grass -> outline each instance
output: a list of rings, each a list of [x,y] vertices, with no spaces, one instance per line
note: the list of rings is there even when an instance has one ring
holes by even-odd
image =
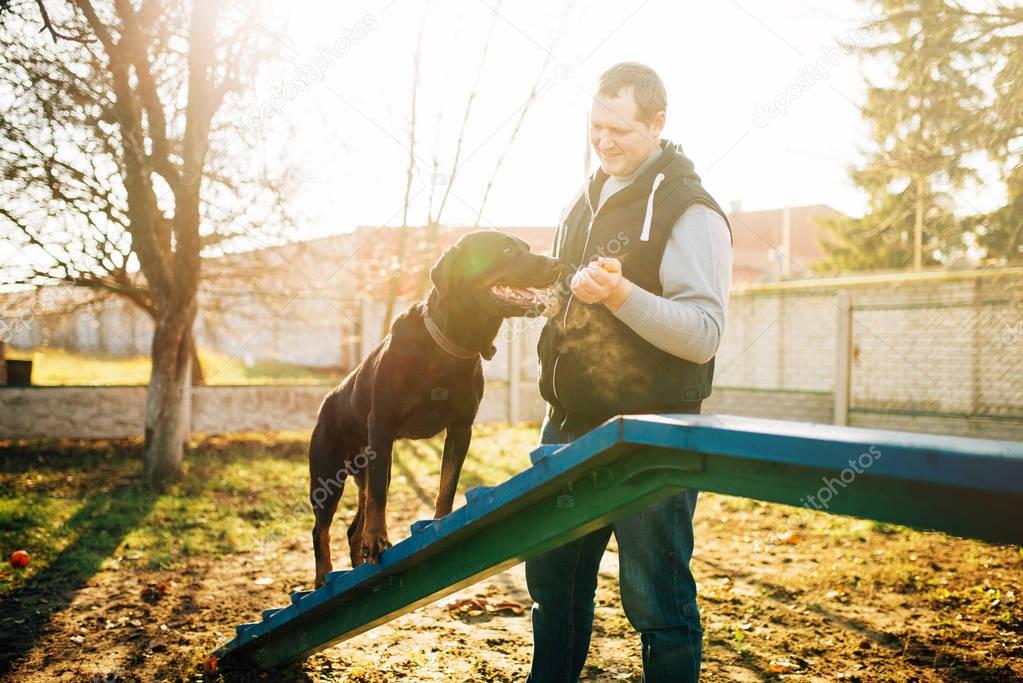
[[[151,363],[148,356],[117,356],[108,354],[82,353],[57,348],[41,347],[27,350],[8,349],[7,358],[33,360],[32,384],[44,386],[143,385],[149,382]],[[207,350],[200,350],[199,355],[208,385],[253,385],[305,383],[334,384],[341,378],[337,370],[305,367],[276,361],[257,361],[247,365],[243,360]]]
[[[163,495],[139,486],[141,443],[136,440],[0,441],[0,554],[25,549],[33,556],[27,569],[0,568],[0,679],[5,652],[18,656],[18,679],[38,683],[78,674],[73,680],[197,680],[209,652],[261,609],[287,603],[288,592],[310,585],[307,433],[196,436],[186,457],[186,476]],[[836,666],[855,666],[860,680],[1021,680],[1016,662],[1023,651],[1023,608],[1019,579],[1023,549],[999,547],[814,511],[707,493],[702,495],[696,522],[699,549],[693,560],[704,612],[707,680],[732,680],[737,667],[762,672],[775,660],[800,661],[800,673],[833,681]],[[506,659],[529,660],[528,615],[467,627],[439,605],[360,641],[360,649],[335,648],[291,669],[274,680],[383,681],[430,671],[493,666],[494,642],[506,643],[504,669],[524,674]],[[409,523],[432,510],[444,438],[396,443],[388,508],[392,542],[406,537]],[[537,426],[477,425],[458,489],[497,484],[525,468],[537,436]],[[598,593],[599,623],[587,672],[600,680],[638,670],[638,649],[615,586],[604,578]],[[354,489],[348,486],[335,526],[335,568],[347,566],[344,526],[353,514]],[[511,680],[482,669],[453,680]],[[225,672],[223,681],[258,680]]]
[[[283,539],[305,539],[310,521],[308,494],[307,436],[301,432],[198,437],[191,443],[185,478],[160,496],[139,485],[141,442],[134,440],[0,442],[0,548],[6,557],[17,548],[29,551],[32,559],[26,570],[0,570],[0,598],[26,585],[83,580],[97,571],[127,561],[149,570],[178,568],[193,556],[217,559],[230,554],[275,547]],[[528,454],[536,439],[536,427],[478,426],[459,488],[499,483],[528,466]],[[398,443],[395,454],[395,477],[402,488],[428,476],[438,478],[443,436],[426,441]]]

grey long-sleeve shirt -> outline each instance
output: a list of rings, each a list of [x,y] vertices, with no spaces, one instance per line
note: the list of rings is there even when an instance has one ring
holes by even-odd
[[[615,315],[649,343],[672,355],[697,363],[707,362],[716,354],[724,331],[733,259],[730,235],[726,222],[717,212],[702,204],[694,204],[683,213],[676,222],[666,245],[659,271],[663,295],[658,296],[635,285]],[[609,177],[603,186],[598,207],[610,196],[633,181],[662,153],[659,149],[629,177]]]

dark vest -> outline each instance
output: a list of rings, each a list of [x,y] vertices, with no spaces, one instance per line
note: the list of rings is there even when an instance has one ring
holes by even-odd
[[[692,163],[675,144],[662,140],[662,155],[628,186],[611,195],[594,215],[607,174],[598,169],[566,214],[558,230],[555,254],[565,265],[562,286],[566,297],[558,312],[546,323],[537,346],[541,367],[539,386],[541,395],[552,407],[562,429],[577,435],[616,415],[681,410],[688,412],[711,393],[714,359],[700,365],[669,354],[648,343],[601,304],[587,305],[570,296],[568,282],[579,267],[600,256],[617,257],[622,263],[623,275],[637,286],[660,296],[662,292],[659,272],[664,250],[675,223],[693,203],[704,203],[727,219],[722,209],[702,186]]]

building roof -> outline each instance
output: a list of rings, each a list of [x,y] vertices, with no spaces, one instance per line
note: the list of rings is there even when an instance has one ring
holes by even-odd
[[[839,215],[837,211],[827,205],[815,205],[772,209],[757,211],[733,211],[729,215],[734,241],[733,282],[758,282],[782,279],[798,279],[812,276],[809,266],[811,262],[822,257],[823,253],[817,243],[816,237],[820,234],[819,221]],[[783,253],[786,212],[788,216],[790,251],[787,260]]]
[[[304,281],[298,289],[337,291],[342,288],[346,296],[388,297],[392,275],[397,272],[398,298],[416,298],[427,285],[428,270],[444,250],[466,234],[481,228],[439,226],[432,237],[427,227],[358,226],[354,231],[263,249],[263,258],[285,264],[292,277]],[[733,281],[740,283],[773,281],[782,278],[784,260],[782,253],[786,208],[758,211],[733,211],[729,216],[733,231],[734,253]],[[810,277],[808,263],[823,256],[815,240],[818,229],[815,221],[836,215],[836,211],[824,205],[792,207],[787,210],[791,245],[788,278]],[[550,253],[555,228],[544,226],[512,226],[496,228],[525,240],[535,253]],[[404,235],[405,257],[400,264],[398,256]]]

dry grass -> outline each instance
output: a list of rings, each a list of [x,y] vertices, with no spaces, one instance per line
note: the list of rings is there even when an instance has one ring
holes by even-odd
[[[528,605],[520,566],[454,595],[517,603],[524,609],[498,614],[465,614],[447,609],[448,600],[423,608],[265,679],[248,672],[202,674],[203,659],[240,622],[256,619],[261,609],[285,604],[290,591],[308,587],[312,575],[304,434],[250,434],[196,439],[188,457],[188,477],[163,496],[138,487],[139,443],[130,441],[0,443],[0,550],[27,549],[34,559],[27,570],[0,575],[0,663],[0,679],[20,682],[169,680],[412,681],[508,681],[525,679],[531,648]],[[1023,681],[1023,551],[751,500],[703,493],[697,512],[694,569],[699,585],[704,632],[704,681]],[[617,558],[613,542],[601,570],[593,641],[583,681],[640,681],[640,643],[623,615],[617,587]],[[397,445],[388,512],[393,541],[406,537],[409,522],[429,516],[438,480],[441,439]],[[460,487],[498,483],[526,466],[537,427],[478,426]],[[334,565],[346,567],[344,529],[353,514],[353,491],[348,487],[335,524]]]
[[[41,347],[36,349],[22,350],[8,349],[7,358],[33,359],[32,384],[46,386],[146,385],[149,380],[151,364],[149,356],[116,356],[108,354],[80,353],[57,348]],[[341,374],[335,369],[310,368],[274,361],[258,361],[248,364],[244,360],[205,350],[199,350],[200,360],[209,385],[250,385],[313,383],[326,385],[338,382]]]

